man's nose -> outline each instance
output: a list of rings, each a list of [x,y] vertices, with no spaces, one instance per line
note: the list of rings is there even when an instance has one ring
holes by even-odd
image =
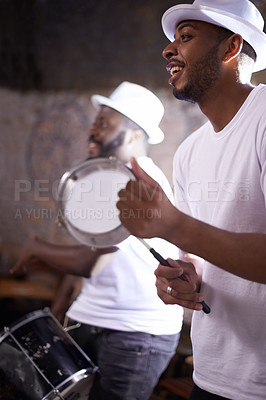
[[[95,140],[99,140],[101,135],[100,130],[97,126],[98,125],[94,125],[90,128],[89,133],[89,140],[93,141]]]
[[[162,55],[166,60],[168,60],[173,56],[178,54],[178,50],[175,42],[176,41],[172,42],[163,50]]]

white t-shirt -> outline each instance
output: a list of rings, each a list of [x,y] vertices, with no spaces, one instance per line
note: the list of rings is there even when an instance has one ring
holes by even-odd
[[[183,212],[209,224],[228,231],[252,233],[266,233],[266,90],[266,86],[260,85],[254,88],[236,115],[222,131],[215,133],[209,121],[184,141],[177,151],[174,160],[174,184],[176,204]],[[192,323],[192,337],[194,360],[194,381],[200,388],[227,398],[237,400],[265,400],[266,396],[266,285],[248,281],[225,271],[205,261],[201,290],[212,312],[207,315],[202,312],[194,312]],[[266,261],[260,268],[266,268]]]
[[[83,323],[106,328],[124,331],[136,331],[159,335],[174,334],[180,332],[182,326],[183,308],[175,305],[165,305],[157,295],[154,271],[159,264],[149,251],[137,238],[131,236],[119,245],[119,250],[110,256],[101,256],[98,264],[107,263],[98,267],[96,273],[92,272],[91,278],[84,278],[81,292],[68,311],[66,316]],[[148,157],[139,157],[138,162],[146,172],[154,178],[164,189],[169,196],[172,192],[170,185],[160,169]],[[164,257],[178,258],[179,252],[178,248],[161,239],[155,238],[146,241]]]

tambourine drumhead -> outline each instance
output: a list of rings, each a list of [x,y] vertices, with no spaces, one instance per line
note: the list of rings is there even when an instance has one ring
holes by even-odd
[[[71,234],[79,241],[84,244],[96,247],[105,247],[115,245],[127,238],[130,234],[122,225],[119,218],[119,212],[116,207],[116,203],[118,199],[118,193],[120,189],[124,188],[127,182],[135,178],[132,172],[121,162],[113,158],[97,158],[88,160],[64,174],[59,183],[59,202],[62,213],[64,223]]]

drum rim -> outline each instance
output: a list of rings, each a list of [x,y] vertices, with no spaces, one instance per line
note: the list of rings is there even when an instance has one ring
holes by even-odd
[[[103,247],[113,246],[121,242],[130,236],[130,232],[121,224],[117,227],[109,231],[102,233],[85,232],[75,226],[66,218],[64,210],[65,206],[64,201],[64,197],[69,186],[73,185],[77,179],[86,176],[86,173],[102,170],[117,170],[126,174],[130,179],[135,180],[136,178],[132,171],[126,164],[114,157],[104,158],[106,157],[100,157],[87,160],[66,172],[63,175],[60,180],[58,188],[58,214],[60,217],[58,221],[59,225],[65,226],[69,232],[75,239],[84,244],[92,247],[105,248]],[[119,234],[119,240],[115,239],[118,232]]]
[[[56,387],[48,393],[40,400],[52,400],[57,397],[51,397],[51,395],[61,396],[66,394],[68,393],[63,394],[65,393],[62,392],[67,389],[70,385],[68,385],[72,383],[74,384],[80,382],[85,379],[91,377],[98,371],[98,367],[95,366],[92,370],[91,372],[89,368],[85,368],[75,373],[62,382]]]
[[[53,315],[48,307],[43,309],[33,311],[19,318],[15,321],[13,322],[9,325],[4,327],[0,332],[0,343],[3,341],[6,336],[8,336],[9,332],[13,333],[14,331],[18,329],[22,326],[40,317],[53,317]],[[1,336],[2,334],[3,332],[3,336]]]

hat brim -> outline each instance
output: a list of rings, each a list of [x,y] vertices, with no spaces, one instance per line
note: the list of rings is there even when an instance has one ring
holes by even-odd
[[[164,138],[164,134],[163,132],[159,127],[155,126],[146,126],[141,122],[143,121],[138,121],[130,115],[130,114],[127,110],[123,110],[123,108],[122,107],[117,105],[116,102],[109,98],[101,95],[92,95],[91,98],[92,103],[96,109],[103,105],[111,108],[120,113],[124,115],[131,120],[141,127],[147,134],[148,136],[148,142],[151,144],[157,144],[162,142]]]
[[[257,72],[266,68],[266,34],[247,21],[241,18],[226,12],[219,11],[218,13],[216,9],[206,6],[200,6],[186,5],[182,5],[178,5],[170,8],[162,15],[162,27],[166,36],[170,41],[174,41],[176,28],[179,23],[186,20],[196,20],[209,23],[223,27],[241,35],[243,39],[251,45],[255,51],[257,56],[256,61],[254,64],[253,72]]]

